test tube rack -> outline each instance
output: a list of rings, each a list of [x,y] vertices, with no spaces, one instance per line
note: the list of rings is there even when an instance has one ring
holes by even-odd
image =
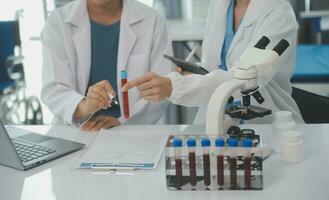
[[[249,149],[250,154],[249,158],[250,162],[245,162],[245,153],[246,147],[242,147],[242,140],[245,138],[237,138],[238,145],[233,149],[236,153],[235,172],[230,158],[232,147],[227,146],[230,139],[229,135],[221,137],[224,141],[224,145],[222,148],[222,165],[220,166],[218,162],[218,147],[215,146],[215,141],[220,137],[201,135],[171,135],[167,141],[166,152],[166,172],[167,188],[170,190],[211,190],[262,190],[263,186],[262,165],[262,143],[259,135],[253,135],[251,139],[252,141],[252,145]],[[196,143],[195,150],[195,172],[193,177],[190,176],[191,172],[189,162],[189,147],[187,145],[187,141],[192,138],[195,139]],[[204,147],[201,146],[201,140],[205,138],[210,139],[209,154],[210,160],[208,172],[204,169]],[[180,168],[176,169],[175,147],[173,147],[173,139],[179,139],[182,141],[180,161]],[[246,171],[246,167],[251,170]],[[207,172],[210,176],[205,175]],[[245,183],[249,180],[248,184]]]

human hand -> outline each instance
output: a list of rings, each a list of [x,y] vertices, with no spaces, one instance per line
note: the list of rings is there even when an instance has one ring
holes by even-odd
[[[113,95],[114,96],[116,95],[111,85],[107,80],[103,80],[89,87],[88,90],[86,98],[81,101],[77,107],[75,111],[74,116],[76,118],[82,118],[87,117],[92,114],[93,114],[102,109],[106,109],[111,106],[111,100],[109,96],[109,93]]]
[[[169,78],[160,76],[155,73],[151,72],[150,72],[146,74],[131,81],[130,81],[121,88],[121,91],[124,92],[136,86],[140,93],[140,94],[145,100],[150,101],[159,101],[170,97],[172,92],[172,88],[171,81]]]
[[[116,118],[109,116],[94,116],[85,123],[81,128],[82,130],[87,131],[98,131],[102,129],[108,129],[113,127],[121,125],[120,124],[120,122]]]
[[[175,71],[179,73],[184,76],[187,75],[194,74],[191,72],[185,71],[181,70],[183,69],[178,66],[176,66],[175,69]]]

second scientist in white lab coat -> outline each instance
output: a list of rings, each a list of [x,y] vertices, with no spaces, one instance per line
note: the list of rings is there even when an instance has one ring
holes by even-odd
[[[279,62],[275,66],[273,71],[268,75],[259,77],[259,81],[260,90],[266,100],[261,106],[253,99],[252,104],[268,108],[275,112],[281,110],[291,111],[296,122],[303,122],[298,108],[291,96],[291,90],[290,78],[294,70],[298,26],[296,22],[295,16],[290,4],[284,0],[213,0],[211,3],[205,31],[202,53],[202,66],[211,72],[205,76],[193,74],[184,76],[177,73],[172,73],[167,76],[171,84],[164,82],[161,90],[151,83],[161,77],[153,73],[147,74],[128,83],[123,89],[124,90],[137,86],[144,98],[151,101],[167,99],[176,104],[193,107],[199,107],[199,111],[194,123],[205,124],[207,105],[214,90],[223,83],[232,79],[232,69],[233,65],[247,48],[255,45],[262,36],[267,36],[271,41],[267,48],[271,49],[282,39],[289,41],[290,46],[280,58]],[[228,23],[229,14],[233,19],[233,24],[236,29],[230,45],[227,50],[224,60],[220,58],[222,57],[224,49],[224,41],[227,41],[227,27],[233,25]],[[272,122],[272,116],[268,116],[260,119],[253,120],[253,122],[268,123]],[[226,62],[227,70],[221,69],[222,61]],[[237,25],[237,19],[241,21]]]
[[[164,75],[171,71],[171,63],[163,58],[163,54],[172,54],[171,40],[169,39],[165,20],[151,8],[134,0],[77,0],[54,11],[48,18],[41,35],[43,47],[43,69],[42,76],[43,84],[41,98],[53,113],[57,121],[68,124],[80,124],[97,111],[105,109],[110,102],[108,96],[104,96],[104,92],[111,92],[112,88],[108,81],[101,81],[91,87],[89,84],[91,75],[92,53],[93,48],[91,30],[94,23],[101,33],[113,28],[107,23],[113,21],[114,26],[119,26],[117,52],[117,63],[112,64],[116,69],[106,73],[116,73],[117,78],[116,85],[120,91],[120,71],[125,69],[128,73],[128,80],[133,79],[151,71]],[[121,116],[118,120],[112,117],[104,118],[110,120],[96,121],[90,118],[91,124],[86,130],[97,130],[110,127],[120,123],[141,124],[155,124],[164,112],[167,106],[167,102],[146,102],[139,94],[137,90],[129,91],[130,114],[131,118],[127,120],[122,117],[123,107],[121,92],[117,92],[120,104]],[[78,108],[83,100],[88,99],[89,92],[92,100],[99,106],[89,110],[84,109],[84,113],[89,113],[87,117],[75,117]],[[96,51],[95,55],[105,52]],[[105,67],[106,63],[99,67]],[[115,6],[119,9],[110,8]],[[118,13],[113,15],[112,11]]]

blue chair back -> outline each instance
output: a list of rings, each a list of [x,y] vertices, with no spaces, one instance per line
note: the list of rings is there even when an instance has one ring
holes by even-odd
[[[329,45],[298,45],[297,50],[296,65],[294,74],[292,80],[294,82],[329,82]]]
[[[7,57],[11,55],[14,55],[14,50],[16,45],[20,46],[21,42],[20,41],[18,25],[18,21],[0,21],[0,90],[2,90],[7,87],[13,84],[13,79],[12,81],[8,75],[8,73],[5,64]]]

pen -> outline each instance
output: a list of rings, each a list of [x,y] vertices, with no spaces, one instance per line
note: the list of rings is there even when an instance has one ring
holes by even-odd
[[[120,174],[133,175],[135,170],[134,168],[130,167],[108,167],[102,166],[104,167],[98,166],[92,166],[91,169],[93,172],[93,174]]]
[[[110,93],[108,93],[108,95],[111,100],[112,101],[111,106],[114,106],[113,103],[116,105],[119,105],[118,101],[115,96],[114,96]]]
[[[111,166],[113,167],[107,166],[91,166],[92,171],[93,170],[102,171],[117,170],[129,170],[134,171],[135,168],[133,167],[117,167]]]

